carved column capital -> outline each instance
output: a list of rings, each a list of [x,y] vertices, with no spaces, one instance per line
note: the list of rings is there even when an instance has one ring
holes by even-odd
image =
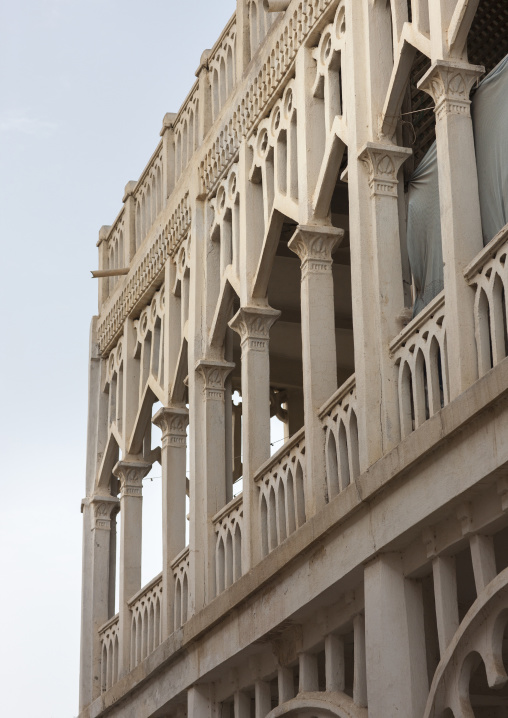
[[[241,307],[229,323],[229,326],[240,335],[242,351],[249,350],[262,352],[266,351],[268,347],[269,333],[270,329],[280,316],[281,312],[270,307]]]
[[[436,119],[440,120],[447,115],[454,114],[470,116],[470,106],[471,102],[469,98],[470,92],[475,82],[485,71],[485,67],[458,62],[440,60],[434,63],[418,84],[418,88],[430,95],[434,99]]]
[[[111,527],[111,521],[114,514],[118,512],[120,505],[119,501],[116,497],[105,495],[96,495],[89,501],[93,512],[93,529],[100,529],[110,531]]]
[[[412,149],[393,145],[379,143],[367,142],[359,153],[358,158],[365,166],[369,174],[369,185],[371,192],[371,197],[378,196],[386,196],[396,198],[398,181],[397,176],[400,168],[405,160],[412,155]]]
[[[157,411],[151,421],[162,430],[162,448],[172,447],[179,448],[186,448],[186,431],[189,420],[189,413],[187,408],[183,407],[163,407]]]
[[[113,470],[113,474],[120,479],[121,497],[128,496],[142,498],[142,481],[149,472],[151,468],[151,464],[143,461],[118,461]]]
[[[335,250],[340,244],[344,236],[344,229],[327,226],[309,226],[299,225],[288,244],[288,248],[296,254],[297,254],[301,261],[302,279],[309,273],[317,274],[329,271],[332,264],[332,255]]]
[[[205,385],[204,390],[206,398],[212,400],[224,400],[225,381],[230,373],[235,368],[235,364],[230,362],[209,360],[199,360],[196,365],[196,370],[202,374]]]

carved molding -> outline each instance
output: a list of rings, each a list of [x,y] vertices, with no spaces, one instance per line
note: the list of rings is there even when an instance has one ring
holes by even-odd
[[[89,502],[93,512],[93,529],[100,529],[109,531],[111,528],[111,521],[114,515],[118,512],[120,505],[119,500],[112,496],[103,496],[97,495]]]
[[[435,103],[436,120],[440,120],[446,116],[456,114],[470,117],[470,106],[471,102],[469,98],[470,92],[475,82],[485,71],[485,67],[446,61],[435,62],[418,84],[418,88],[430,95]]]
[[[235,367],[235,364],[230,362],[209,360],[200,360],[196,365],[196,371],[200,372],[203,377],[205,385],[204,390],[205,398],[211,400],[224,400],[225,382],[228,376]]]
[[[151,468],[151,464],[143,461],[119,461],[113,469],[113,473],[120,481],[121,493],[121,497],[128,496],[142,498],[142,481],[149,472]]]
[[[301,262],[302,280],[309,274],[320,274],[330,272],[332,264],[332,254],[339,246],[344,236],[344,230],[328,226],[316,227],[299,225],[288,244],[288,248],[298,256]]]
[[[152,422],[162,430],[162,448],[172,447],[179,448],[186,448],[186,431],[189,420],[189,414],[188,409],[181,407],[162,407],[153,417]]]
[[[397,177],[399,169],[405,160],[412,155],[412,149],[384,144],[368,142],[362,149],[359,154],[358,159],[363,163],[367,170],[369,175],[369,185],[371,192],[371,197],[382,196],[397,198],[398,190],[398,181]]]
[[[270,307],[242,307],[229,323],[230,328],[239,334],[242,348],[242,352],[248,350],[263,352],[268,350],[269,332],[271,328],[280,316],[281,312]]]

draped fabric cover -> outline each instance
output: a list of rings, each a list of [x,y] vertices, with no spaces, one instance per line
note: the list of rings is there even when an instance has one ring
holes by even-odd
[[[479,186],[479,194],[484,246],[508,223],[508,55],[481,82],[473,98],[472,113]],[[436,143],[434,143],[413,174],[409,183],[407,239],[408,254],[415,285],[414,317],[444,288],[443,275],[437,155]]]
[[[508,223],[508,54],[481,83],[473,99],[472,112],[478,175],[483,237],[485,245]]]

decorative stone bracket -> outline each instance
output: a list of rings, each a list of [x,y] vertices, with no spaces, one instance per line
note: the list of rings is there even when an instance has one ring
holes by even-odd
[[[152,422],[162,430],[162,448],[166,448],[170,446],[178,448],[185,448],[186,444],[186,431],[189,420],[189,414],[188,409],[181,407],[162,407],[153,417]]]
[[[149,472],[151,468],[151,464],[143,461],[118,461],[113,470],[113,474],[120,479],[121,491],[121,497],[125,496],[142,497],[142,481]]]
[[[196,370],[202,374],[205,383],[204,392],[206,399],[222,401],[224,398],[225,382],[228,376],[235,367],[235,364],[230,362],[209,360],[200,360],[196,365]]]
[[[485,67],[456,62],[440,60],[434,63],[418,84],[418,88],[430,95],[434,99],[436,119],[440,120],[447,115],[456,114],[469,116],[471,102],[469,98],[470,92],[475,82],[485,71]]]
[[[412,155],[412,150],[408,148],[385,144],[368,142],[359,153],[358,158],[365,166],[369,174],[369,185],[371,192],[371,197],[380,196],[397,197],[398,172],[405,160]]]
[[[332,255],[343,239],[345,230],[329,226],[309,226],[299,225],[288,244],[288,248],[300,257],[302,274],[301,276],[302,280],[310,273],[315,274],[326,272],[331,268],[332,262]]]
[[[249,349],[255,351],[264,352],[268,348],[269,332],[271,328],[280,316],[281,312],[270,307],[241,307],[229,323],[229,326],[240,335],[242,351]]]
[[[96,495],[89,501],[93,511],[93,520],[92,529],[100,529],[109,531],[111,528],[111,521],[115,513],[117,513],[120,507],[120,502],[116,497],[103,495]]]

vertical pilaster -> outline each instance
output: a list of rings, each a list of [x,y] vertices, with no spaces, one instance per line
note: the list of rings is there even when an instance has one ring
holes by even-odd
[[[163,203],[168,198],[174,189],[175,179],[175,155],[174,132],[174,123],[176,119],[176,113],[167,113],[164,115],[162,128],[160,134],[163,144],[163,186],[162,190],[163,198]]]
[[[199,85],[198,91],[199,105],[197,136],[197,146],[201,145],[206,135],[212,124],[211,97],[211,91],[209,74],[208,69],[208,59],[210,54],[210,50],[205,50],[202,55],[200,60],[200,64],[195,74],[198,79]]]
[[[337,388],[337,367],[332,266],[332,254],[344,235],[343,230],[332,227],[311,227],[299,225],[288,245],[289,249],[297,254],[301,262],[301,314],[303,378],[307,469],[306,473],[305,500],[307,518],[316,513],[325,503],[326,487],[324,431],[317,414],[318,410]]]
[[[188,689],[187,696],[187,714],[188,718],[215,718],[215,703],[213,695],[213,685],[209,684],[199,684]]]
[[[443,556],[436,556],[433,561],[433,572],[436,616],[440,654],[443,655],[447,647],[458,629],[459,623],[456,572],[455,557]]]
[[[212,360],[200,360],[196,365],[196,369],[201,375],[203,382],[202,398],[203,402],[202,421],[202,436],[200,447],[203,453],[203,479],[196,486],[196,491],[200,492],[196,499],[197,514],[191,518],[191,530],[195,545],[201,547],[200,560],[195,562],[196,602],[196,611],[216,595],[215,576],[215,534],[212,518],[227,502],[226,437],[225,382],[235,365],[228,362]]]
[[[242,356],[242,400],[243,422],[243,485],[244,529],[242,539],[242,567],[244,572],[261,559],[261,542],[259,538],[260,527],[258,498],[253,479],[256,471],[270,456],[270,386],[269,333],[271,327],[280,316],[280,312],[269,307],[242,307],[228,325],[240,335]]]
[[[161,429],[162,505],[163,580],[162,634],[165,639],[174,631],[174,611],[175,583],[171,563],[185,546],[186,512],[186,429],[188,422],[188,412],[187,408],[171,407],[162,407],[151,421]]]
[[[469,95],[473,84],[484,71],[484,67],[474,66],[465,63],[439,60],[435,62],[417,86],[433,98],[435,105],[437,150],[445,295],[446,300],[448,364],[450,368],[449,377],[450,399],[454,398],[467,389],[478,377],[474,321],[474,291],[464,279],[464,269],[483,247],[477,173]]]
[[[371,446],[372,458],[377,454],[381,456],[395,446],[400,441],[400,428],[398,402],[398,371],[389,352],[389,343],[399,333],[401,326],[399,321],[405,307],[399,226],[398,189],[398,176],[401,165],[412,153],[411,149],[390,145],[368,142],[359,153],[359,158],[367,174],[370,196],[371,241],[373,262],[372,286],[370,291],[377,341],[374,359],[378,367],[375,377],[370,377],[370,385],[366,389],[369,396],[364,396],[370,416],[379,416],[379,446]]]
[[[93,678],[92,699],[97,698],[101,693],[101,645],[99,637],[99,629],[110,617],[110,571],[111,527],[115,515],[119,508],[119,500],[112,496],[97,495],[90,502],[92,513],[92,544],[93,548],[92,565],[92,637],[93,644],[92,654]]]
[[[99,238],[97,244],[99,252],[99,270],[105,270],[109,269],[108,244],[107,240],[111,226],[102,226],[99,232]],[[106,301],[109,295],[110,279],[107,277],[102,277],[98,279],[99,286],[98,307],[100,312],[102,306]]]
[[[136,252],[137,247],[136,228],[136,205],[135,190],[137,186],[137,182],[133,181],[129,181],[126,185],[123,199],[124,207],[124,255],[119,258],[119,268],[128,267]]]
[[[373,718],[391,718],[397,714],[406,718],[420,718],[424,712],[428,691],[422,597],[420,587],[416,582],[405,579],[402,569],[402,560],[399,554],[388,554],[381,556],[365,567],[365,611],[367,680],[369,715]]]
[[[112,473],[120,479],[120,499],[121,521],[120,550],[119,605],[119,675],[125,675],[130,669],[130,653],[131,619],[128,601],[141,587],[142,520],[142,479],[150,472],[151,464],[140,461],[120,461],[115,466]]]

